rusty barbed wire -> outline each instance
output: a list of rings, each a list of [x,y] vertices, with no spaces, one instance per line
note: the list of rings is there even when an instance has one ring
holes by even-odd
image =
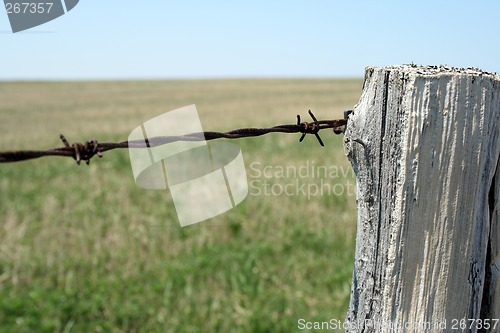
[[[307,133],[315,136],[321,146],[325,146],[318,133],[320,130],[332,128],[335,134],[339,134],[344,133],[347,123],[348,116],[353,111],[349,110],[344,112],[344,119],[334,120],[324,120],[318,121],[312,112],[309,109],[309,114],[313,120],[312,122],[301,122],[300,115],[297,115],[297,124],[279,125],[267,128],[246,128],[238,129],[227,132],[201,132],[178,136],[162,136],[147,138],[145,147],[143,140],[137,140],[125,141],[114,143],[100,143],[96,140],[91,140],[84,143],[74,143],[70,145],[62,133],[60,137],[65,146],[61,147],[45,150],[24,150],[0,151],[0,163],[15,162],[39,158],[46,156],[63,156],[72,157],[79,165],[82,160],[88,165],[92,157],[97,156],[102,158],[102,153],[114,149],[155,147],[179,141],[194,141],[213,140],[221,138],[231,139],[260,136],[270,133],[303,133],[298,142],[302,142]]]

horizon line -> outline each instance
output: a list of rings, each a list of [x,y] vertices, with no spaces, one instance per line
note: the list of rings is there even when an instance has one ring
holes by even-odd
[[[201,76],[197,77],[185,76],[180,76],[176,77],[128,77],[90,78],[92,77],[86,78],[85,77],[79,78],[0,78],[0,82],[4,83],[9,82],[15,83],[16,82],[94,82],[127,81],[181,81],[226,80],[329,80],[333,79],[338,80],[348,80],[363,79],[363,76]]]

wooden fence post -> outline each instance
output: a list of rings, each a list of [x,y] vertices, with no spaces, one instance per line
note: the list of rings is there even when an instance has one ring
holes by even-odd
[[[357,176],[358,228],[350,304],[346,320],[347,332],[390,332],[391,327],[397,332],[451,331],[456,332],[474,332],[489,322],[491,331],[500,331],[500,324],[493,319],[500,319],[500,219],[499,208],[500,186],[500,75],[487,73],[477,69],[460,69],[441,66],[426,66],[405,65],[384,68],[367,67],[362,95],[351,116],[345,136],[345,149]]]

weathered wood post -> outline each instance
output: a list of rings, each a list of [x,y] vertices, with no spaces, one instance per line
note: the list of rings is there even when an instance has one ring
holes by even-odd
[[[395,332],[475,332],[490,325],[489,331],[500,331],[500,322],[493,328],[500,316],[500,224],[499,208],[500,186],[500,76],[475,69],[460,69],[447,67],[404,65],[384,68],[368,67],[366,71],[362,95],[351,116],[345,138],[345,149],[357,176],[358,231],[351,297],[346,324],[348,332],[390,332],[391,325]]]

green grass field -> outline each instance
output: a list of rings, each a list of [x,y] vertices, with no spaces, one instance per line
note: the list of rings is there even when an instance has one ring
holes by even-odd
[[[353,174],[342,147],[342,137],[325,130],[321,134],[326,147],[322,148],[312,135],[299,144],[299,134],[275,134],[233,141],[241,146],[249,180],[253,185],[246,200],[231,211],[201,223],[181,229],[169,191],[145,190],[135,186],[127,150],[105,152],[103,158],[79,166],[70,158],[52,157],[12,164],[0,164],[0,332],[296,332],[298,318],[312,321],[343,320],[348,306],[355,245],[356,209]],[[196,104],[205,131],[294,123],[298,113],[307,121],[307,110],[311,109],[319,119],[341,118],[343,110],[352,108],[360,96],[362,80],[323,80],[195,80],[96,82],[26,82],[0,83],[0,150],[19,149],[45,149],[61,145],[58,134],[63,133],[70,142],[96,139],[101,142],[126,140],[131,130],[148,119],[186,105]],[[291,183],[335,186],[335,193],[286,195],[282,193],[264,193],[263,181],[277,189]],[[277,171],[290,166],[299,169],[323,168],[329,174],[280,176]],[[265,167],[273,174],[268,177],[258,173]]]

